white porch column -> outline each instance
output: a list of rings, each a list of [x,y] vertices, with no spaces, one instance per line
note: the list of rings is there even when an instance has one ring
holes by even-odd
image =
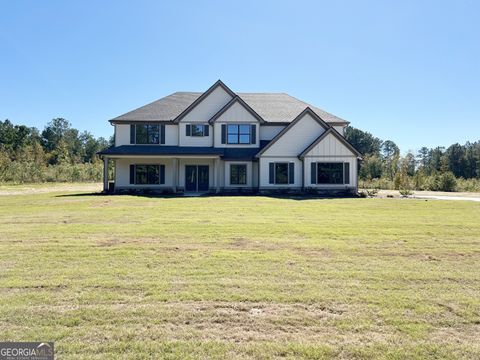
[[[108,192],[108,169],[109,161],[108,157],[104,157],[103,159],[104,163],[104,176],[103,174],[104,179],[103,190],[104,192]]]
[[[179,162],[177,158],[174,158],[173,161],[173,191],[176,192],[177,192],[178,182],[178,177],[179,179],[178,172],[178,167]]]
[[[219,193],[220,191],[219,171],[220,165],[220,161],[218,158],[214,160],[214,187],[216,188],[216,192]]]

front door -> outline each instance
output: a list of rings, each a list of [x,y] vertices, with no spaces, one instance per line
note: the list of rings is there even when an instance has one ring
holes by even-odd
[[[209,165],[186,165],[185,170],[185,190],[188,192],[201,192],[208,191],[209,187]]]

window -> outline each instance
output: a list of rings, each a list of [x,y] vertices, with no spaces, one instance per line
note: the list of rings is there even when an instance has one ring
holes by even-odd
[[[269,165],[269,184],[294,184],[294,163],[280,162],[271,162]]]
[[[159,184],[160,182],[159,165],[135,165],[135,184]]]
[[[136,124],[135,127],[135,144],[159,144],[160,133],[159,129],[159,125]]]
[[[227,143],[230,144],[250,144],[250,130],[251,128],[249,124],[238,125],[234,124],[236,125],[229,124],[228,126],[227,124]]]
[[[130,184],[148,185],[163,184],[165,183],[165,165],[140,165],[130,164]]]
[[[247,181],[247,166],[244,164],[234,164],[230,165],[230,184],[233,185],[246,185]]]
[[[317,163],[317,184],[344,184],[344,163],[321,163]],[[347,165],[349,163],[345,163]]]
[[[209,136],[209,125],[203,124],[187,124],[186,127],[186,136],[199,137]]]

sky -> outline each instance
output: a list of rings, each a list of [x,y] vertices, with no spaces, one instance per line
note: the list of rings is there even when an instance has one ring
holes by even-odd
[[[219,78],[235,92],[285,92],[347,120],[355,127],[369,132],[382,139],[392,139],[404,151],[480,140],[480,0],[422,1],[424,0],[336,1],[142,1],[102,1],[0,0],[0,120],[9,119],[14,123],[43,128],[52,118],[63,117],[70,121],[73,127],[107,138],[114,133],[108,120],[176,91],[205,91]]]

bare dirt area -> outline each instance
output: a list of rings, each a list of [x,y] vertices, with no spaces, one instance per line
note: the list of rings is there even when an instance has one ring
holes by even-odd
[[[37,194],[57,192],[91,192],[93,193],[102,191],[102,183],[49,183],[47,184],[36,184],[14,185],[0,185],[0,196],[11,195],[22,195]]]
[[[412,198],[425,199],[441,200],[480,201],[480,193],[468,192],[446,192],[424,191],[413,191],[413,195],[409,196]],[[400,194],[398,190],[379,190],[378,197],[400,197]]]

